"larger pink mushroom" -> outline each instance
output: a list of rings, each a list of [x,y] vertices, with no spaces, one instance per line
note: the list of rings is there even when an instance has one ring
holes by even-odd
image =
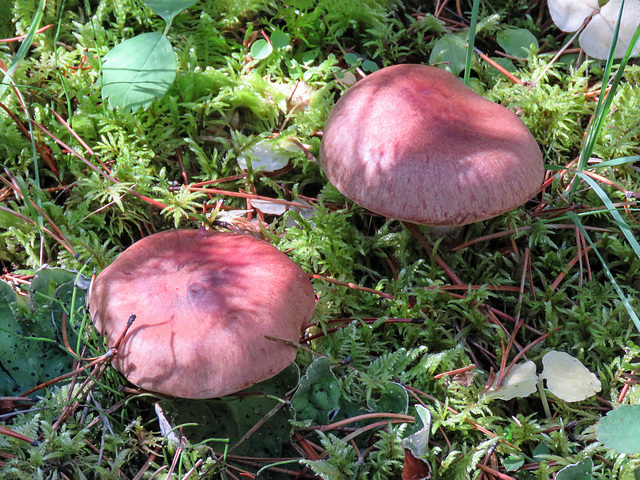
[[[123,333],[130,314],[137,318],[125,336],[112,363],[130,381],[141,388],[169,395],[188,398],[212,398],[231,394],[275,375],[296,359],[296,346],[266,338],[267,336],[296,343],[314,311],[314,292],[309,278],[295,263],[269,243],[251,236],[202,230],[167,231],[144,238],[127,249],[97,277],[92,286],[89,306],[95,326],[105,335],[108,346],[113,346]]]
[[[346,91],[333,108],[326,124],[320,150],[321,164],[329,180],[348,198],[372,211],[398,220],[435,226],[457,226],[480,221],[507,212],[524,203],[539,191],[544,177],[542,156],[536,141],[520,118],[508,109],[478,95],[455,76],[438,68],[421,65],[398,65],[382,69],[368,76]]]

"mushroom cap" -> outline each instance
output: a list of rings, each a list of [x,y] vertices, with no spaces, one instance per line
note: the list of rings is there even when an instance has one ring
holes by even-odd
[[[544,178],[542,155],[535,140],[523,122],[510,110],[478,95],[455,76],[435,67],[407,64],[384,68],[368,76],[346,91],[333,108],[326,123],[320,151],[320,160],[328,179],[348,198],[374,212],[399,220],[430,225],[457,226],[484,220],[508,211],[524,203],[538,191]]]
[[[112,347],[124,331],[129,315],[135,314],[136,318],[119,347],[112,364],[131,382],[145,389],[173,396],[189,398],[213,398],[233,393],[273,376],[294,361],[297,351],[295,346],[267,339],[265,335],[296,342],[314,310],[314,291],[308,276],[287,256],[265,241],[246,235],[201,230],[166,231],[143,238],[127,249],[96,278],[92,286],[89,306],[95,326],[106,337],[108,346]]]

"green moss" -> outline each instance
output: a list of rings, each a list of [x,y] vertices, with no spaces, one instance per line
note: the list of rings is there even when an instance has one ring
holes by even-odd
[[[325,357],[340,390],[337,411],[325,411],[328,422],[374,410],[388,400],[390,385],[406,385],[410,403],[424,402],[433,418],[430,450],[424,455],[436,478],[474,478],[494,440],[475,424],[501,437],[491,462],[516,454],[531,463],[537,447],[544,445],[557,464],[542,459],[535,476],[548,479],[564,464],[592,456],[597,476],[606,471],[628,479],[638,462],[595,444],[590,428],[599,420],[601,402],[591,398],[577,405],[553,400],[554,419],[545,418],[538,396],[488,404],[478,398],[491,372],[543,334],[550,335],[525,353],[536,363],[550,348],[570,353],[599,375],[604,387],[599,397],[616,405],[625,374],[638,370],[638,332],[632,321],[640,307],[640,257],[623,232],[636,236],[640,219],[634,200],[640,188],[637,160],[639,150],[640,66],[628,65],[588,167],[604,192],[599,196],[583,182],[571,191],[578,177],[560,170],[579,156],[595,106],[595,93],[602,78],[602,66],[567,56],[551,66],[552,51],[561,47],[564,38],[537,4],[503,0],[481,4],[477,46],[492,56],[500,48],[494,37],[507,28],[527,28],[540,46],[524,60],[500,60],[525,84],[515,85],[477,57],[472,64],[473,89],[518,113],[542,148],[551,179],[541,196],[505,215],[466,227],[461,234],[468,246],[458,250],[431,236],[428,226],[416,229],[435,248],[431,255],[404,225],[363,210],[330,186],[317,163],[322,129],[331,109],[346,87],[337,82],[337,74],[408,62],[425,63],[436,41],[449,33],[467,39],[467,31],[452,7],[436,19],[432,4],[375,0],[266,2],[202,0],[177,17],[169,34],[179,62],[177,80],[165,97],[135,114],[110,110],[101,100],[99,79],[100,59],[115,45],[138,34],[165,27],[141,2],[48,2],[43,21],[55,26],[39,35],[15,75],[27,112],[10,89],[1,100],[14,117],[0,111],[0,207],[0,259],[4,272],[33,272],[43,263],[77,269],[85,263],[100,272],[126,247],[151,232],[212,222],[215,210],[245,210],[247,199],[188,188],[192,182],[221,181],[210,186],[234,194],[241,191],[284,200],[309,202],[313,208],[266,216],[261,233],[313,277],[317,303],[313,333],[320,336],[306,345]],[[54,478],[58,471],[72,478],[116,478],[119,470],[132,479],[156,450],[159,455],[149,463],[148,476],[165,471],[175,450],[162,444],[151,402],[117,391],[125,382],[111,367],[89,397],[78,396],[82,406],[54,430],[54,420],[68,403],[68,387],[43,392],[35,411],[2,422],[13,429],[44,441],[36,447],[0,435],[0,452],[18,455],[4,469],[15,478]],[[403,453],[400,443],[413,427],[389,423],[345,441],[351,430],[316,433],[303,430],[304,418],[290,424],[326,452],[320,460],[304,460],[322,478],[388,478],[401,476]],[[225,452],[226,440],[201,446],[188,439],[173,477],[181,478],[201,458],[198,474],[208,478],[230,478],[245,466]],[[271,137],[274,144],[290,137],[303,146],[288,153],[290,167],[277,173],[241,172],[236,159],[246,146]],[[12,28],[19,35],[28,29],[38,2],[21,0],[12,4]],[[278,32],[288,38],[263,60],[251,59],[251,42]],[[308,108],[292,110],[288,96],[301,81],[310,88]],[[93,356],[105,350],[94,331],[80,340]],[[468,377],[434,376],[473,364],[477,367]],[[517,317],[524,322],[509,353],[505,351]],[[311,353],[300,351],[297,362],[303,374],[312,362]],[[439,256],[465,285],[458,288],[438,262]],[[593,244],[587,256],[577,224],[584,226]],[[1,44],[0,60],[9,65],[14,48]],[[632,384],[623,402],[638,403],[640,391]],[[616,205],[618,218],[604,208],[602,194]],[[618,164],[597,165],[597,161],[632,157]],[[300,451],[284,446],[283,455],[300,458]],[[103,461],[83,439],[103,448]],[[81,141],[52,113],[56,111],[70,126]],[[46,127],[50,135],[29,124],[31,119]],[[471,10],[471,2],[461,2],[463,16]]]

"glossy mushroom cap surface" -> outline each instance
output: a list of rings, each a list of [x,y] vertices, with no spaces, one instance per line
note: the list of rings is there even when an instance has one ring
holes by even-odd
[[[247,235],[206,231],[202,229],[166,231],[143,238],[127,249],[95,279],[91,289],[89,307],[95,327],[105,336],[109,347],[113,346],[122,333],[131,314],[135,314],[136,318],[113,359],[113,365],[131,382],[144,389],[183,398],[213,398],[233,393],[273,376],[294,361],[297,352],[294,346],[266,339],[265,335],[296,342],[313,313],[315,301],[313,288],[307,275],[289,258],[267,242]]]
[[[429,225],[456,226],[484,220],[506,212],[524,203],[538,191],[544,179],[542,154],[535,140],[523,122],[513,112],[477,94],[452,74],[435,67],[420,65],[398,65],[382,69],[368,76],[346,91],[333,108],[326,124],[320,150],[320,162],[329,180],[348,198],[372,211],[398,220]]]

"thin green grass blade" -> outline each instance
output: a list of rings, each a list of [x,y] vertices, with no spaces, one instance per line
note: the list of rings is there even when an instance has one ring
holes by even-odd
[[[629,163],[634,163],[640,161],[640,155],[636,156],[632,156],[622,157],[615,159],[613,159],[592,165],[588,167],[595,170],[604,167],[610,167],[617,166]]]
[[[605,192],[598,184],[596,181],[581,172],[576,172],[577,175],[581,177],[584,181],[588,183],[591,187],[598,195],[603,202],[605,206],[614,219],[629,242],[639,259],[640,257],[640,246],[631,229],[627,223],[622,217]]]
[[[578,215],[572,212],[568,213],[574,223],[578,228],[591,247],[603,266],[605,273],[610,280],[628,314],[634,323],[639,332],[640,330],[640,320],[633,307],[616,281],[615,278],[609,268],[604,259],[599,252],[596,246],[589,236]]]
[[[582,149],[578,164],[578,171],[582,170],[586,165],[590,157],[600,132],[605,115],[606,117],[605,104],[606,97],[611,96],[611,89],[609,95],[604,94],[608,85],[614,60],[614,54],[617,43],[624,5],[625,0],[622,0],[612,39],[608,56],[603,74],[601,93],[599,96],[594,113],[594,119],[587,133],[586,139]]]
[[[0,83],[0,98],[1,100],[6,90],[10,84],[10,79],[15,73],[19,64],[25,57],[42,20],[46,0],[40,0],[37,10],[28,32],[7,70],[7,73]]]
[[[474,0],[470,25],[469,30],[469,35],[468,46],[466,54],[465,68],[464,75],[464,81],[465,85],[469,86],[471,65],[474,52],[476,30],[479,10],[479,0]]]
[[[65,77],[62,73],[58,56],[58,49],[54,49],[54,59],[55,71],[60,82],[66,102],[68,119],[73,116],[73,112],[70,95],[69,94]],[[57,22],[57,26],[54,38],[54,44],[58,45],[58,40],[62,26],[62,19],[66,4],[66,0],[63,0],[58,15]]]

